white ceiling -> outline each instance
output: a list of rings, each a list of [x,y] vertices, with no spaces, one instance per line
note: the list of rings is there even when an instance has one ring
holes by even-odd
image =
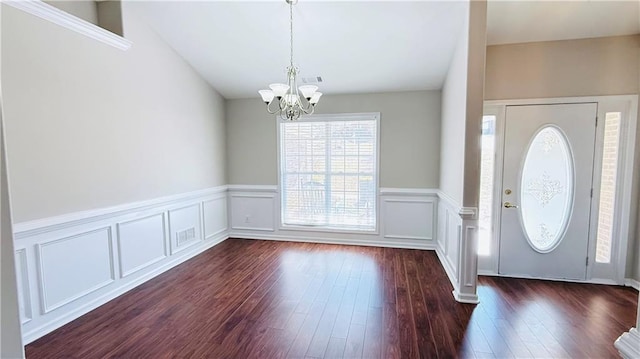
[[[613,1],[609,0],[591,1],[488,1],[487,36],[488,44],[500,44],[575,39],[636,34],[640,33],[640,1]]]
[[[301,0],[294,8],[294,61],[300,68],[302,77],[321,76],[324,81],[319,88],[324,94],[343,93],[358,93],[434,89],[441,89],[468,4],[459,1],[437,2],[409,2],[401,1],[369,2],[309,1]],[[257,91],[272,82],[285,82],[285,69],[289,60],[289,10],[285,0],[252,2],[238,1],[174,2],[140,1],[132,5],[148,20],[152,27],[214,87],[226,98],[243,98],[258,97]]]
[[[324,81],[319,88],[324,94],[378,92],[435,89],[441,89],[468,4],[462,1],[325,1],[301,0],[294,8],[294,60],[301,70],[301,77],[322,76]],[[274,82],[284,82],[289,57],[288,6],[284,0],[235,1],[140,1],[131,3],[148,21],[154,29],[214,87],[226,98],[258,98],[257,91]],[[514,1],[490,0],[488,4],[488,44],[501,44],[586,38],[640,33],[640,1]]]

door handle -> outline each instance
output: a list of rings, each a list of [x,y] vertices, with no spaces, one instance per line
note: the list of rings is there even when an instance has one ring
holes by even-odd
[[[505,208],[519,208],[519,206],[511,203],[509,202],[505,202],[504,205]]]

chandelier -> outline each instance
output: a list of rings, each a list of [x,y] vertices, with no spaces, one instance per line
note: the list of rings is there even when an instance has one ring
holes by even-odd
[[[267,106],[267,111],[271,114],[277,114],[282,120],[294,121],[298,119],[303,115],[308,115],[313,113],[316,105],[323,93],[317,91],[319,87],[312,85],[304,85],[297,88],[297,76],[299,72],[299,68],[294,66],[293,57],[293,6],[299,0],[284,0],[289,4],[290,10],[290,65],[286,68],[287,78],[287,84],[275,83],[269,85],[270,90],[260,90],[259,93]],[[305,100],[303,102],[300,93]]]

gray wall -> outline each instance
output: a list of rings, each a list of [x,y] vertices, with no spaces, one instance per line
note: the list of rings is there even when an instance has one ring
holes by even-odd
[[[340,113],[381,112],[380,135],[380,187],[417,188],[438,188],[439,170],[440,126],[440,91],[416,91],[410,92],[323,96],[317,108],[317,114]],[[278,183],[276,128],[275,116],[267,113],[257,94],[255,99],[226,100],[227,126],[227,167],[229,184],[274,185]]]
[[[458,40],[454,54],[451,61],[442,91],[442,115],[440,165],[440,189],[461,207],[463,199],[464,177],[465,133],[467,93],[468,37],[469,24],[466,20]]]
[[[225,144],[224,99],[214,90],[179,56],[128,10],[125,2],[123,8],[126,37],[134,42],[131,49],[124,52],[7,6],[3,5],[2,68],[10,189],[12,195],[14,220],[20,222],[180,193],[226,184],[225,167]]]
[[[5,141],[3,131],[4,125],[2,103],[2,95],[0,90],[0,358],[23,358],[24,354],[20,324],[15,259],[9,195],[7,181]],[[2,7],[0,5],[0,35],[2,32],[1,19]]]
[[[74,0],[70,1],[62,0],[46,0],[44,2],[70,14],[71,14],[94,24],[98,24],[98,5],[96,1],[88,0]]]
[[[635,254],[633,273],[633,278],[640,281],[640,179],[637,179],[635,188],[638,200],[638,205],[637,212],[638,214],[637,227],[635,239],[635,250],[632,250]],[[640,173],[640,126],[638,126],[636,137],[637,144],[636,145],[636,159],[637,159],[634,173]],[[639,59],[637,63],[638,71],[638,91],[640,96],[640,50],[638,50],[639,54]],[[639,301],[638,314],[638,327],[640,327],[640,303]],[[638,119],[640,122],[640,104],[638,107]]]
[[[577,40],[555,41],[491,46],[487,47],[485,100],[510,99],[543,98],[574,96],[613,95],[638,93],[638,83],[640,35]]]
[[[640,35],[612,37],[491,46],[487,47],[487,62],[485,96],[486,100],[588,96],[635,94],[640,93]],[[640,281],[640,218],[635,236],[630,242],[627,275]],[[639,198],[640,148],[640,125],[637,134],[634,197]],[[634,220],[639,199],[635,204],[634,213],[629,214]]]

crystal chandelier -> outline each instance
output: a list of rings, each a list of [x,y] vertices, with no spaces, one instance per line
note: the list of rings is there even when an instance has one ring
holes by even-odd
[[[303,115],[308,115],[313,113],[316,105],[323,93],[317,91],[318,87],[313,85],[304,85],[297,88],[297,76],[300,69],[294,66],[293,57],[293,5],[297,3],[297,0],[284,0],[289,4],[290,10],[290,65],[286,68],[287,76],[287,84],[278,83],[270,84],[269,86],[271,90],[260,90],[259,93],[267,106],[267,111],[271,114],[277,114],[284,120],[293,121],[298,119]],[[300,94],[305,98],[304,102],[301,98]]]

